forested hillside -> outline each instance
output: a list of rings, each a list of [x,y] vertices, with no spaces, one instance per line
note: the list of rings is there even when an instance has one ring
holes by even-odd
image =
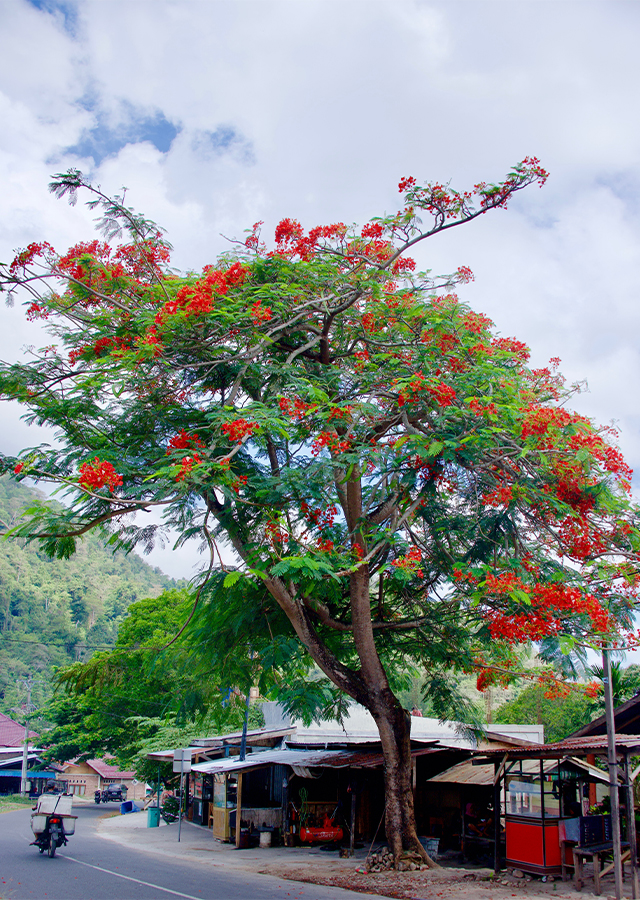
[[[78,543],[78,552],[69,560],[51,560],[38,551],[36,543],[27,546],[23,540],[0,539],[0,711],[13,715],[12,709],[24,702],[25,692],[19,681],[29,675],[34,677],[33,699],[38,706],[51,695],[51,675],[54,667],[89,657],[94,650],[110,648],[115,641],[118,625],[132,601],[157,594],[176,584],[158,569],[151,567],[134,554],[113,553],[95,536],[88,536]],[[10,529],[24,506],[32,502],[36,492],[3,476],[0,480],[0,533]]]

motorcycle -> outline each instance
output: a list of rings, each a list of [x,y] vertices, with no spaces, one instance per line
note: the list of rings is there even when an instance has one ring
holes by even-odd
[[[43,794],[39,798],[31,818],[31,827],[35,838],[31,845],[37,846],[42,855],[46,850],[50,858],[54,857],[57,849],[68,843],[67,837],[75,833],[75,823],[77,816],[71,814],[72,804],[72,795],[63,795]]]
[[[98,804],[102,801],[101,800],[102,795],[100,790],[96,790],[95,792],[94,790],[94,801],[97,805]]]

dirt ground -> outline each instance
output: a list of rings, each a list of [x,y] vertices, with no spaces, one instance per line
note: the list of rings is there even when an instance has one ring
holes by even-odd
[[[495,880],[491,869],[470,870],[457,868],[445,868],[407,872],[389,871],[369,874],[356,872],[351,868],[343,867],[336,861],[324,866],[315,865],[305,871],[299,868],[289,868],[284,864],[270,865],[260,868],[260,872],[294,880],[337,887],[405,900],[434,900],[438,898],[450,898],[454,900],[508,900],[513,897],[522,897],[528,900],[547,900],[551,897],[561,897],[567,900],[595,900],[592,881],[587,869],[583,892],[574,891],[573,881],[563,882],[559,879],[549,880],[545,883],[538,877],[533,876],[515,877],[504,872]],[[603,880],[600,900],[608,900],[614,897],[613,875]],[[628,879],[625,883],[625,897],[632,896]]]
[[[564,900],[595,900],[591,864],[585,864],[585,885],[582,892],[575,891],[573,881],[562,882],[559,878],[542,882],[541,878],[520,873],[521,878],[503,871],[494,879],[492,869],[482,867],[483,859],[476,864],[466,863],[464,869],[458,854],[440,856],[440,868],[426,870],[366,872],[364,868],[367,856],[372,847],[357,847],[355,857],[340,858],[337,852],[326,852],[320,847],[234,849],[231,845],[211,839],[211,832],[188,822],[183,825],[181,843],[176,843],[175,826],[148,828],[144,812],[124,816],[116,815],[102,819],[98,832],[104,837],[147,852],[227,866],[232,870],[272,875],[284,879],[343,888],[400,900],[506,900],[518,896],[530,900],[549,900],[555,896]],[[602,881],[602,900],[614,899],[614,878],[610,873]],[[631,898],[631,886],[628,877],[623,888],[625,898]],[[372,849],[378,854],[384,849],[381,844]]]

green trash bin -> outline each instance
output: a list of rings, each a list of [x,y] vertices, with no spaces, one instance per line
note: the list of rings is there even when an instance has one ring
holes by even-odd
[[[157,807],[149,807],[147,811],[148,815],[147,827],[151,828],[154,827],[159,827],[160,821],[160,809]]]

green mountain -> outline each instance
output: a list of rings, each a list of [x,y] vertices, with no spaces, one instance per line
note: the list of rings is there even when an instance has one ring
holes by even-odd
[[[175,582],[157,568],[153,568],[133,553],[127,555],[107,549],[96,535],[88,535],[78,543],[78,550],[70,560],[51,560],[39,551],[36,542],[27,546],[23,540],[0,538],[0,711],[10,714],[25,701],[25,690],[21,681],[30,675],[35,679],[32,701],[39,706],[52,696],[51,679],[55,667],[89,658],[93,651],[113,646],[119,625],[130,603],[141,598],[159,595],[162,591],[175,586]],[[9,530],[19,517],[21,509],[33,502],[37,494],[23,483],[19,484],[6,476],[0,478],[0,534]]]

